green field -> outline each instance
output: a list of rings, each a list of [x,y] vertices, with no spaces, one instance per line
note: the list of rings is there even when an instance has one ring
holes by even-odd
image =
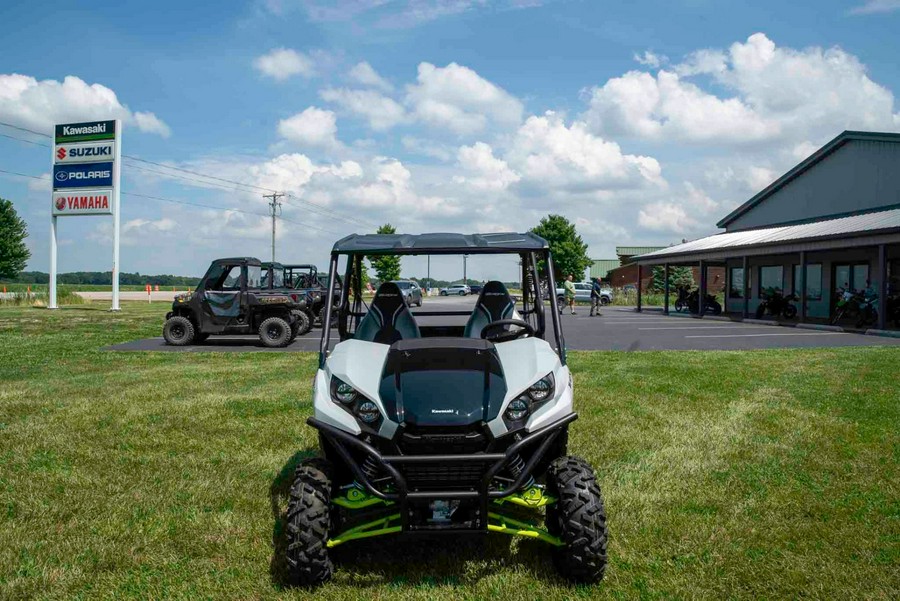
[[[115,353],[98,351],[103,345],[159,334],[165,304],[126,303],[123,312],[112,315],[97,303],[54,310],[0,307],[0,598],[203,598],[390,599],[749,598],[900,598],[900,409],[897,371],[900,349],[888,347],[739,352],[571,353],[580,419],[573,424],[570,450],[594,463],[607,500],[611,541],[606,581],[594,587],[573,588],[556,578],[544,545],[502,537],[402,541],[387,537],[338,548],[336,580],[313,593],[286,587],[278,554],[282,511],[293,465],[316,449],[314,432],[306,425],[316,356],[294,353]]]

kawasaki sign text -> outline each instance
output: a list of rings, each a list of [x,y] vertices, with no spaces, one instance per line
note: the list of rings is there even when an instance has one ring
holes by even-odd
[[[115,138],[115,121],[99,121],[71,124],[65,124],[57,125],[55,129],[55,140],[57,144],[80,141],[103,140],[111,140]]]

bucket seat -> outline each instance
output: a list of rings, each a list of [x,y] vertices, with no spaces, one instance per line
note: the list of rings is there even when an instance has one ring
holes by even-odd
[[[515,304],[509,294],[507,289],[501,281],[488,281],[483,287],[476,302],[475,307],[465,327],[464,336],[471,338],[480,338],[481,330],[487,325],[492,322],[504,319],[519,319],[515,308]]]
[[[413,316],[409,310],[399,287],[393,282],[384,282],[379,287],[372,301],[366,314],[354,335],[355,339],[386,344],[392,344],[400,339],[420,338],[421,334]]]

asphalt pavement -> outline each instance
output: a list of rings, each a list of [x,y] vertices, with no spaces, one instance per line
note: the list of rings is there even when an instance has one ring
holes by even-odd
[[[574,316],[565,311],[561,318],[567,348],[571,350],[607,350],[630,351],[665,350],[733,350],[894,345],[900,344],[900,339],[852,333],[823,331],[747,323],[664,315],[659,311],[649,310],[639,313],[628,307],[605,307],[600,317],[589,317],[589,307],[579,306]],[[107,347],[107,350],[131,351],[202,352],[305,352],[318,350],[322,331],[317,328],[283,348],[272,349],[262,346],[256,336],[212,336],[202,344],[180,347],[167,346],[161,336]],[[431,311],[471,310],[474,305],[475,297],[426,297],[423,308],[413,308],[420,325],[464,324],[466,317],[429,317],[421,314]],[[333,331],[332,342],[337,337]]]

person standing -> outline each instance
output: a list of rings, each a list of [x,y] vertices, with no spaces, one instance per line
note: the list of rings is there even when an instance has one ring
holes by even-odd
[[[602,294],[601,296],[602,286],[601,281],[599,277],[594,278],[591,293],[591,301],[590,316],[601,316],[600,308],[602,304]]]
[[[573,276],[569,273],[564,283],[564,288],[566,303],[569,307],[572,315],[576,315],[575,308],[575,302],[576,290],[574,285]]]

